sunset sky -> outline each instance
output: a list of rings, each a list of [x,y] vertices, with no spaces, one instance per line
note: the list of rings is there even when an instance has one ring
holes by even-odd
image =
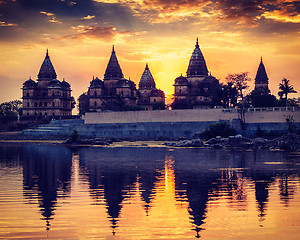
[[[47,47],[59,80],[66,79],[71,85],[75,99],[82,93],[86,91],[93,76],[97,76],[102,79],[111,53],[112,45],[115,45],[116,53],[125,78],[129,78],[138,84],[147,62],[158,87],[169,96],[174,93],[173,80],[182,73],[186,74],[190,56],[193,51],[197,37],[208,68],[214,76],[222,81],[229,73],[248,72],[253,80],[250,84],[252,91],[256,72],[262,56],[269,78],[271,92],[277,96],[279,82],[285,77],[289,79],[297,92],[289,97],[300,97],[300,1],[287,0],[124,0],[0,0],[0,102],[20,99],[22,83],[30,77],[36,79],[40,67],[44,59]]]

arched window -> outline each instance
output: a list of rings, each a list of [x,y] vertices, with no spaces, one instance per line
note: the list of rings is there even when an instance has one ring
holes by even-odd
[[[26,95],[28,98],[30,96],[28,92]]]
[[[180,95],[182,91],[180,88],[179,91]]]
[[[42,102],[41,103],[40,101],[39,106],[42,107]]]
[[[44,102],[44,107],[47,107],[47,102]]]
[[[55,103],[53,101],[52,104],[53,108],[55,105]]]
[[[27,102],[27,107],[29,107],[29,102]]]
[[[154,103],[156,103],[156,99],[154,99]]]
[[[37,107],[38,103],[37,105],[37,101],[36,103],[35,101],[34,106]]]
[[[97,106],[97,102],[95,100],[94,102],[94,106]]]
[[[95,90],[94,95],[95,96],[97,96],[97,92]]]
[[[52,92],[52,96],[55,96],[55,94],[56,93]]]

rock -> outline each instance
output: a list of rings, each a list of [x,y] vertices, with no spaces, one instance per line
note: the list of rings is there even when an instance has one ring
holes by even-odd
[[[274,139],[274,141],[277,141],[279,149],[280,148],[286,150],[295,150],[300,149],[300,136],[296,134],[290,133],[288,134],[278,138]]]
[[[253,146],[256,148],[264,148],[268,142],[268,140],[260,137],[256,137],[258,138],[255,138],[251,141],[253,141]]]
[[[225,142],[225,146],[228,147],[236,147],[245,148],[249,148],[253,146],[253,141],[249,138],[244,137],[241,135],[235,135],[237,136],[232,136],[228,137],[227,141]]]
[[[194,139],[190,140],[185,140],[179,141],[176,145],[175,143],[175,147],[203,147],[204,145],[203,141],[200,139]]]
[[[174,142],[166,142],[164,143],[163,144],[163,145],[168,146],[175,146],[177,144]]]
[[[223,138],[218,136],[219,137],[209,139],[206,143],[207,144],[211,145],[212,144],[216,144],[225,143],[226,140],[227,142],[227,138]]]

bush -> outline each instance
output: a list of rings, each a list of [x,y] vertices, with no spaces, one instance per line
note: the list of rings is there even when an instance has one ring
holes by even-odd
[[[208,129],[205,130],[200,134],[202,138],[206,140],[219,136],[226,138],[227,137],[236,135],[236,133],[235,129],[230,126],[227,122],[216,122],[218,123],[211,124]]]
[[[79,134],[77,130],[73,130],[73,132],[71,134],[71,138],[72,142],[77,142],[79,138]]]

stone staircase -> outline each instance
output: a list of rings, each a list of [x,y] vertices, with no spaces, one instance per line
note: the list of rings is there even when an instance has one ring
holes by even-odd
[[[77,128],[83,125],[84,121],[80,119],[75,119],[77,120],[53,120],[48,124],[44,124],[40,125],[36,128],[23,130],[21,134],[25,135],[36,136],[70,136],[71,133]]]

